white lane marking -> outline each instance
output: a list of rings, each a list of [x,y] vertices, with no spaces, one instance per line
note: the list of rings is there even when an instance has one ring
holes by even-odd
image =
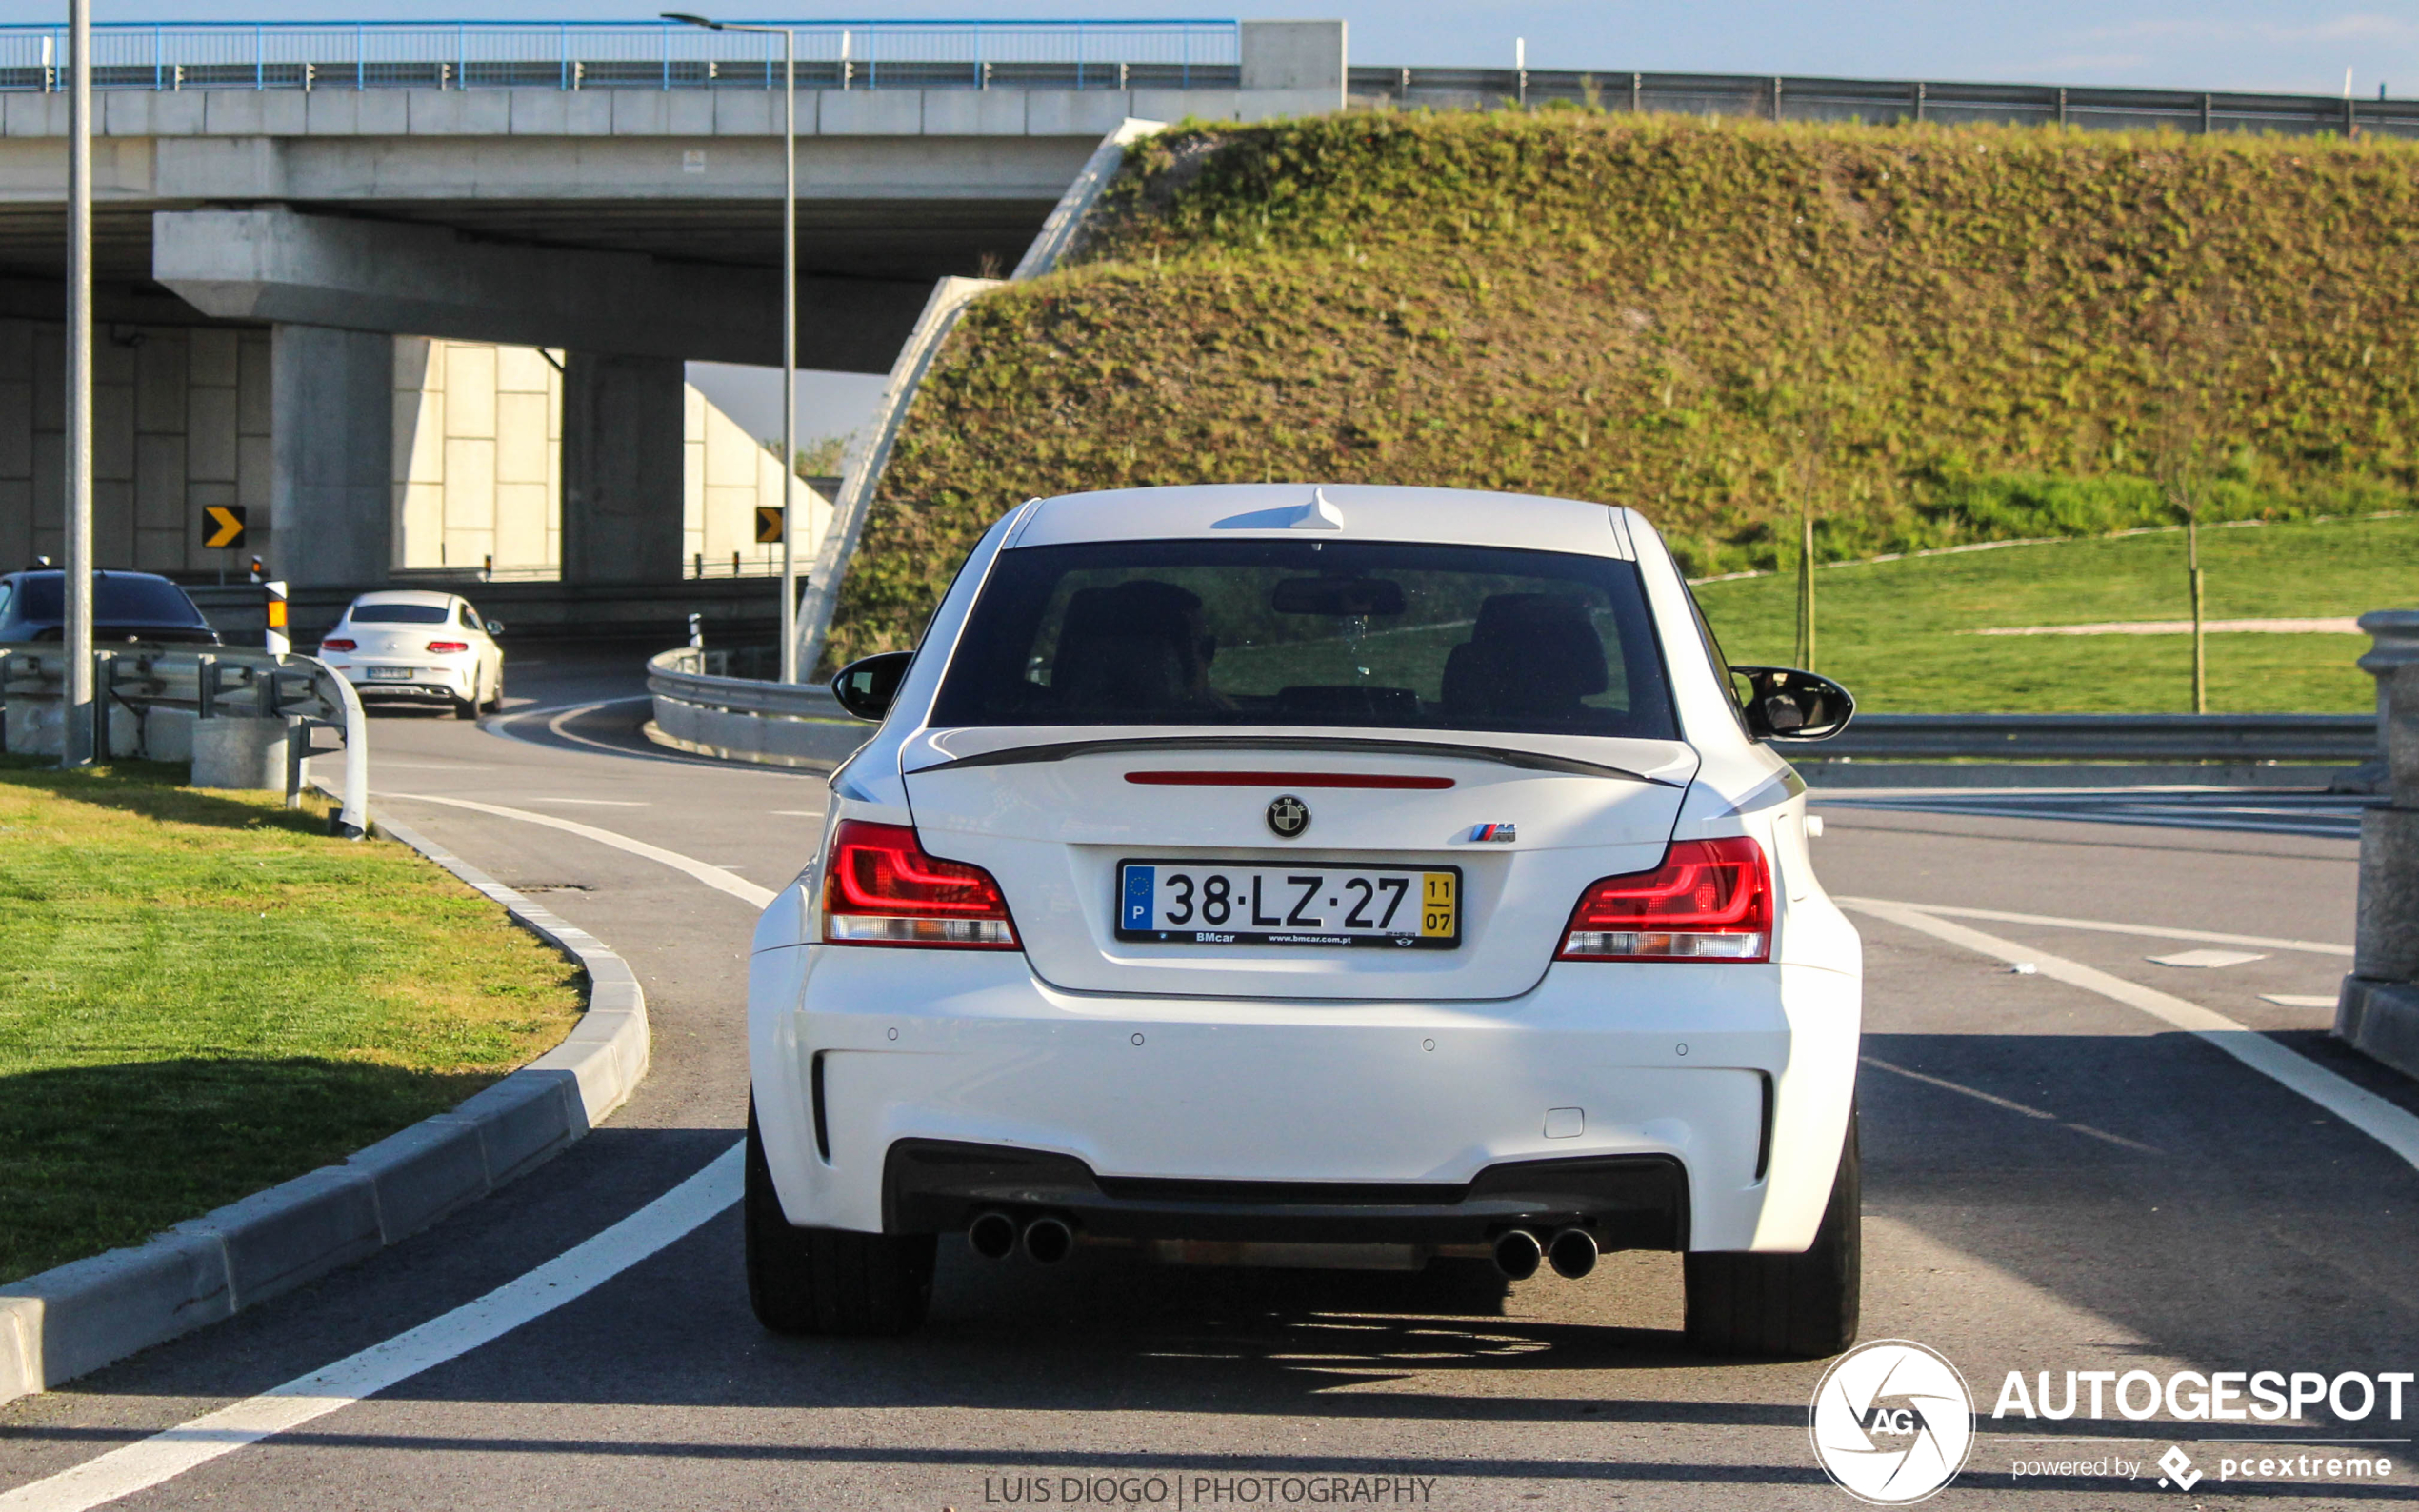
[[[818,818],[823,817],[823,810],[772,810],[771,815],[782,817],[798,817]]]
[[[736,1143],[701,1170],[612,1226],[468,1303],[325,1367],[49,1477],[0,1494],[0,1512],[83,1512],[168,1481],[198,1465],[358,1402],[491,1342],[592,1290],[697,1229],[738,1201],[742,1184],[742,1145]]]
[[[2290,994],[2260,994],[2262,1000],[2277,1005],[2295,1008],[2335,1008],[2339,1004],[2339,997],[2331,996]]]
[[[590,701],[569,705],[542,706],[510,709],[481,722],[483,726],[492,724],[498,725],[527,717],[584,711],[615,704],[646,701],[652,695],[637,694],[598,701]]]
[[[580,797],[547,795],[523,795],[522,801],[526,803],[538,803],[603,806],[619,806],[630,807],[651,806],[651,803],[645,801],[625,801]]]
[[[2152,938],[2184,940],[2314,953],[2350,958],[2354,953],[2352,946],[2312,941],[2236,934],[1926,904],[1888,902],[1889,907],[1914,909],[1930,915],[2047,926],[2082,931],[2123,934]],[[1836,897],[1834,901],[1846,906],[1884,901]]]
[[[406,761],[381,756],[378,762],[380,769],[406,769],[451,771],[486,771],[493,768],[483,765],[448,761]],[[320,752],[321,756],[342,753]]]
[[[2380,1143],[2419,1170],[2419,1118],[2228,1017],[2187,1001],[2070,961],[1933,917],[1920,906],[1863,898],[1849,905],[1879,918],[2008,963],[2035,962],[2040,974],[2139,1009],[2200,1039],[2312,1102]]]
[[[642,842],[622,834],[554,816],[466,799],[397,792],[381,792],[377,796],[456,807],[543,826],[577,835],[672,867],[760,909],[769,905],[777,894],[696,859]]]
[[[1943,1078],[1918,1071],[1869,1056],[1862,1056],[1863,1063],[1909,1079],[1965,1095],[2031,1119],[2054,1122],[2069,1130],[2141,1152],[2156,1155],[2163,1153],[2153,1146],[2088,1125],[2062,1120],[2054,1113],[2040,1109]]]
[[[2199,969],[2213,969],[2269,959],[2265,954],[2232,950],[2205,948],[2144,958],[2149,962],[2169,967]]]

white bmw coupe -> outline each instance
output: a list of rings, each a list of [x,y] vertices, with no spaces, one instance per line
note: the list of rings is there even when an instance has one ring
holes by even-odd
[[[1858,1324],[1860,940],[1812,875],[1802,781],[1767,741],[1834,734],[1853,709],[1839,685],[1791,668],[1728,667],[1662,540],[1635,510],[1553,498],[1415,488],[1268,485],[1150,488],[1033,500],[996,523],[968,558],[917,650],[865,659],[834,679],[842,703],[882,727],[835,775],[819,854],[764,913],[753,944],[745,1232],[750,1295],[764,1324],[790,1333],[898,1333],[923,1320],[940,1235],[961,1235],[978,1257],[1052,1263],[1090,1244],[1162,1261],[1401,1267],[1451,1259],[1577,1279],[1613,1248],[1684,1251],[1689,1338],[1708,1352],[1819,1357],[1848,1346]]]

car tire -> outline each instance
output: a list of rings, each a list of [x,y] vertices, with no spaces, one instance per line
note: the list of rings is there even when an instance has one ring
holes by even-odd
[[[450,701],[453,716],[458,720],[475,720],[479,712],[479,706],[474,694],[471,698],[453,697]]]
[[[484,709],[492,713],[501,711],[504,696],[504,684],[503,675],[499,666]]]
[[[1861,1157],[1857,1116],[1852,1108],[1833,1186],[1813,1243],[1802,1254],[1693,1252],[1684,1256],[1686,1334],[1691,1348],[1715,1355],[1803,1359],[1835,1356],[1852,1344],[1858,1332],[1861,1293]]]
[[[746,1278],[751,1306],[761,1324],[773,1333],[795,1336],[892,1336],[910,1333],[923,1324],[929,1305],[937,1247],[937,1235],[890,1235],[791,1225],[774,1193],[751,1099],[746,1144],[743,1218]]]

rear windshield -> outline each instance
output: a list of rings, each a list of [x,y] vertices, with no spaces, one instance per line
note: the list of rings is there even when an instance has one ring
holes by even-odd
[[[206,623],[181,588],[160,578],[102,573],[95,573],[93,611],[95,622],[187,626]],[[20,579],[24,597],[19,617],[31,622],[63,618],[63,574],[51,573]]]
[[[1598,557],[1474,547],[1352,542],[1181,540],[1096,543],[1005,550],[994,565],[946,674],[931,720],[937,726],[1164,724],[1520,731],[1676,739],[1662,666],[1633,564]]]
[[[448,620],[449,612],[445,607],[405,603],[354,604],[348,617],[353,623],[441,624]]]

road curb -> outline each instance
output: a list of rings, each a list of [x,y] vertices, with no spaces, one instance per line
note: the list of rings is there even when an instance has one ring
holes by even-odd
[[[2342,982],[2334,1031],[2335,1036],[2377,1062],[2419,1080],[2419,985],[2380,981],[2350,974]]]
[[[433,1115],[347,1158],[177,1225],[145,1243],[65,1264],[0,1288],[0,1403],[40,1391],[238,1312],[402,1240],[532,1169],[577,1140],[623,1103],[647,1073],[651,1044],[643,990],[628,964],[606,945],[407,827],[372,814],[372,830],[410,846],[506,908],[513,919],[579,963],[590,980],[587,1010],[561,1044],[445,1113]]]

